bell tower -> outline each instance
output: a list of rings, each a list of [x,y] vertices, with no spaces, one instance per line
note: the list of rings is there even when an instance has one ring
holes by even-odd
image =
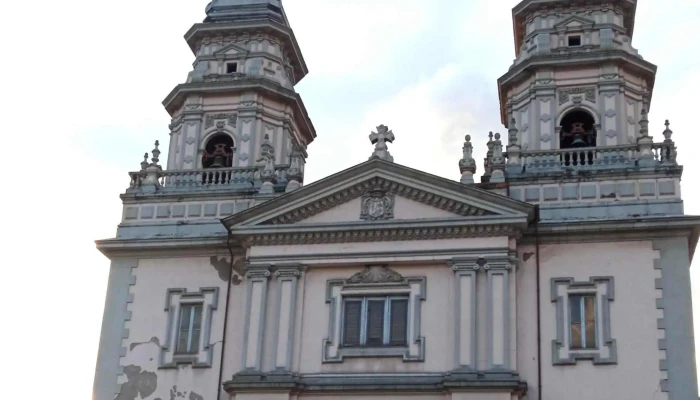
[[[542,204],[542,218],[626,217],[636,215],[682,214],[679,183],[682,169],[676,162],[676,150],[668,123],[663,131],[663,141],[655,143],[649,129],[648,117],[657,67],[643,58],[631,44],[634,32],[636,0],[522,0],[513,10],[513,21],[516,59],[505,74],[498,79],[501,121],[509,130],[502,143],[499,132],[490,137],[482,182],[507,183],[509,195],[519,200]],[[469,172],[462,179],[470,182]]]
[[[307,146],[316,138],[315,130],[299,95],[293,88],[309,72],[280,0],[213,0],[206,8],[206,17],[202,23],[197,23],[185,34],[185,38],[195,57],[192,71],[188,74],[186,82],[176,86],[162,103],[172,118],[170,126],[170,138],[167,169],[180,171],[262,167],[271,155],[273,166],[298,164],[302,174]],[[263,149],[268,145],[275,149],[272,154]]]

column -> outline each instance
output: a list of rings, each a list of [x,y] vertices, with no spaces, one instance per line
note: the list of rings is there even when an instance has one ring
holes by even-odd
[[[246,312],[244,330],[244,335],[242,356],[242,370],[245,372],[261,371],[262,365],[261,366],[266,304],[268,284],[268,280],[270,276],[269,266],[247,266],[245,275],[246,279]]]
[[[296,313],[297,289],[298,278],[302,270],[302,266],[298,265],[291,265],[279,267],[274,274],[276,281],[275,307],[276,311],[276,326],[274,331],[273,352],[273,371],[278,372],[289,373],[291,370],[293,351]]]

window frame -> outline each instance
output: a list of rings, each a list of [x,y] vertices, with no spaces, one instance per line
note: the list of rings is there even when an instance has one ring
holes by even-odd
[[[583,45],[583,36],[580,34],[570,34],[572,35],[567,35],[566,39],[566,43],[567,47],[582,47]],[[579,44],[575,45],[571,45],[571,39],[573,38],[578,38]]]
[[[348,295],[342,297],[341,314],[340,348],[368,348],[366,349],[394,347],[403,348],[408,347],[409,325],[409,312],[410,298],[409,294],[391,294],[383,295],[374,293],[366,295]],[[367,344],[367,332],[369,328],[369,323],[368,316],[369,310],[368,305],[370,301],[384,301],[384,309],[382,317],[382,345]],[[356,302],[361,300],[360,317],[360,324],[359,341],[358,345],[346,344],[346,328],[345,319],[347,302]],[[391,332],[392,302],[397,300],[406,301],[406,314],[404,317],[404,334],[405,340],[402,344],[392,343]]]
[[[178,312],[178,318],[177,331],[175,339],[174,354],[176,356],[191,356],[196,355],[199,353],[204,321],[204,312],[205,310],[203,302],[184,302],[180,304]],[[189,319],[188,323],[186,349],[180,349],[180,342],[183,332],[184,312],[189,309]],[[199,308],[199,327],[194,330],[194,325],[197,318],[197,308]],[[196,340],[193,340],[195,330],[198,330]]]
[[[238,69],[239,63],[237,62],[226,62],[225,65],[224,73],[228,75],[230,74],[234,74],[239,72]],[[229,72],[229,68],[231,65],[235,66],[234,71]]]
[[[573,292],[567,294],[568,316],[569,349],[574,350],[598,350],[598,329],[599,325],[598,308],[598,297],[596,293],[588,292]],[[579,346],[573,344],[573,334],[574,324],[573,317],[571,310],[572,299],[578,299],[579,325],[581,340],[581,345]],[[592,299],[593,315],[593,334],[592,345],[588,346],[586,332],[586,303],[585,301],[587,298]]]

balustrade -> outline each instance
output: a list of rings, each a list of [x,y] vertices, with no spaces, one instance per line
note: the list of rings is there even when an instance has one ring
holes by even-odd
[[[520,173],[538,173],[564,171],[581,171],[599,169],[619,169],[637,167],[639,159],[639,147],[635,145],[620,145],[614,146],[544,150],[520,151],[519,160]],[[671,165],[676,163],[676,151],[673,143],[657,143],[652,146],[655,164]],[[510,169],[510,176],[514,171]]]
[[[260,183],[260,172],[258,168],[237,168],[223,168],[184,170],[158,171],[158,181],[162,191],[223,189],[230,188],[236,188],[241,189],[254,187]],[[130,189],[138,189],[143,186],[143,182],[147,173],[146,171],[129,172],[131,178]],[[289,166],[276,166],[275,171],[278,181],[282,182],[286,181],[286,171]]]

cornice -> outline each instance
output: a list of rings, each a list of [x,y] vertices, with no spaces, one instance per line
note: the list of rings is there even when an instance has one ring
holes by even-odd
[[[499,100],[501,104],[501,122],[505,125],[507,124],[506,105],[506,88],[528,76],[525,71],[538,68],[557,68],[599,63],[613,64],[618,63],[624,63],[637,69],[639,73],[645,74],[648,79],[649,101],[654,87],[657,66],[635,55],[623,50],[615,49],[613,50],[598,50],[590,52],[557,53],[546,55],[534,55],[513,66],[510,70],[500,77],[497,82],[498,86]]]
[[[384,190],[391,194],[397,195],[417,202],[462,216],[472,216],[495,215],[495,213],[461,202],[446,198],[440,195],[411,187],[382,178],[377,177],[329,195],[291,211],[264,222],[262,224],[291,224],[321,213],[361,196],[370,190],[377,189]]]
[[[264,92],[272,97],[296,108],[294,115],[295,119],[306,137],[307,144],[312,142],[316,137],[316,131],[310,118],[307,110],[300,95],[293,90],[282,87],[280,84],[265,78],[245,78],[245,79],[226,81],[189,83],[180,84],[175,87],[162,102],[167,111],[172,115],[176,110],[179,105],[183,104],[187,96],[193,94],[201,95],[214,93],[218,94],[259,90]]]
[[[377,222],[369,224],[363,221],[359,223],[331,224],[301,226],[297,224],[287,226],[283,225],[275,225],[275,229],[263,230],[257,227],[235,231],[231,234],[246,246],[263,246],[309,244],[352,243],[362,242],[432,240],[502,236],[517,237],[527,225],[526,216],[518,217],[492,219],[470,218],[451,218],[436,220],[421,220],[390,222],[392,223]]]
[[[163,238],[103,239],[95,242],[97,249],[110,259],[130,257],[135,258],[156,258],[161,257],[166,258],[186,256],[210,256],[214,254],[228,254],[228,248],[229,244],[236,254],[243,254],[243,248],[235,243],[229,243],[227,236],[212,236],[210,237],[184,238],[167,237]]]

